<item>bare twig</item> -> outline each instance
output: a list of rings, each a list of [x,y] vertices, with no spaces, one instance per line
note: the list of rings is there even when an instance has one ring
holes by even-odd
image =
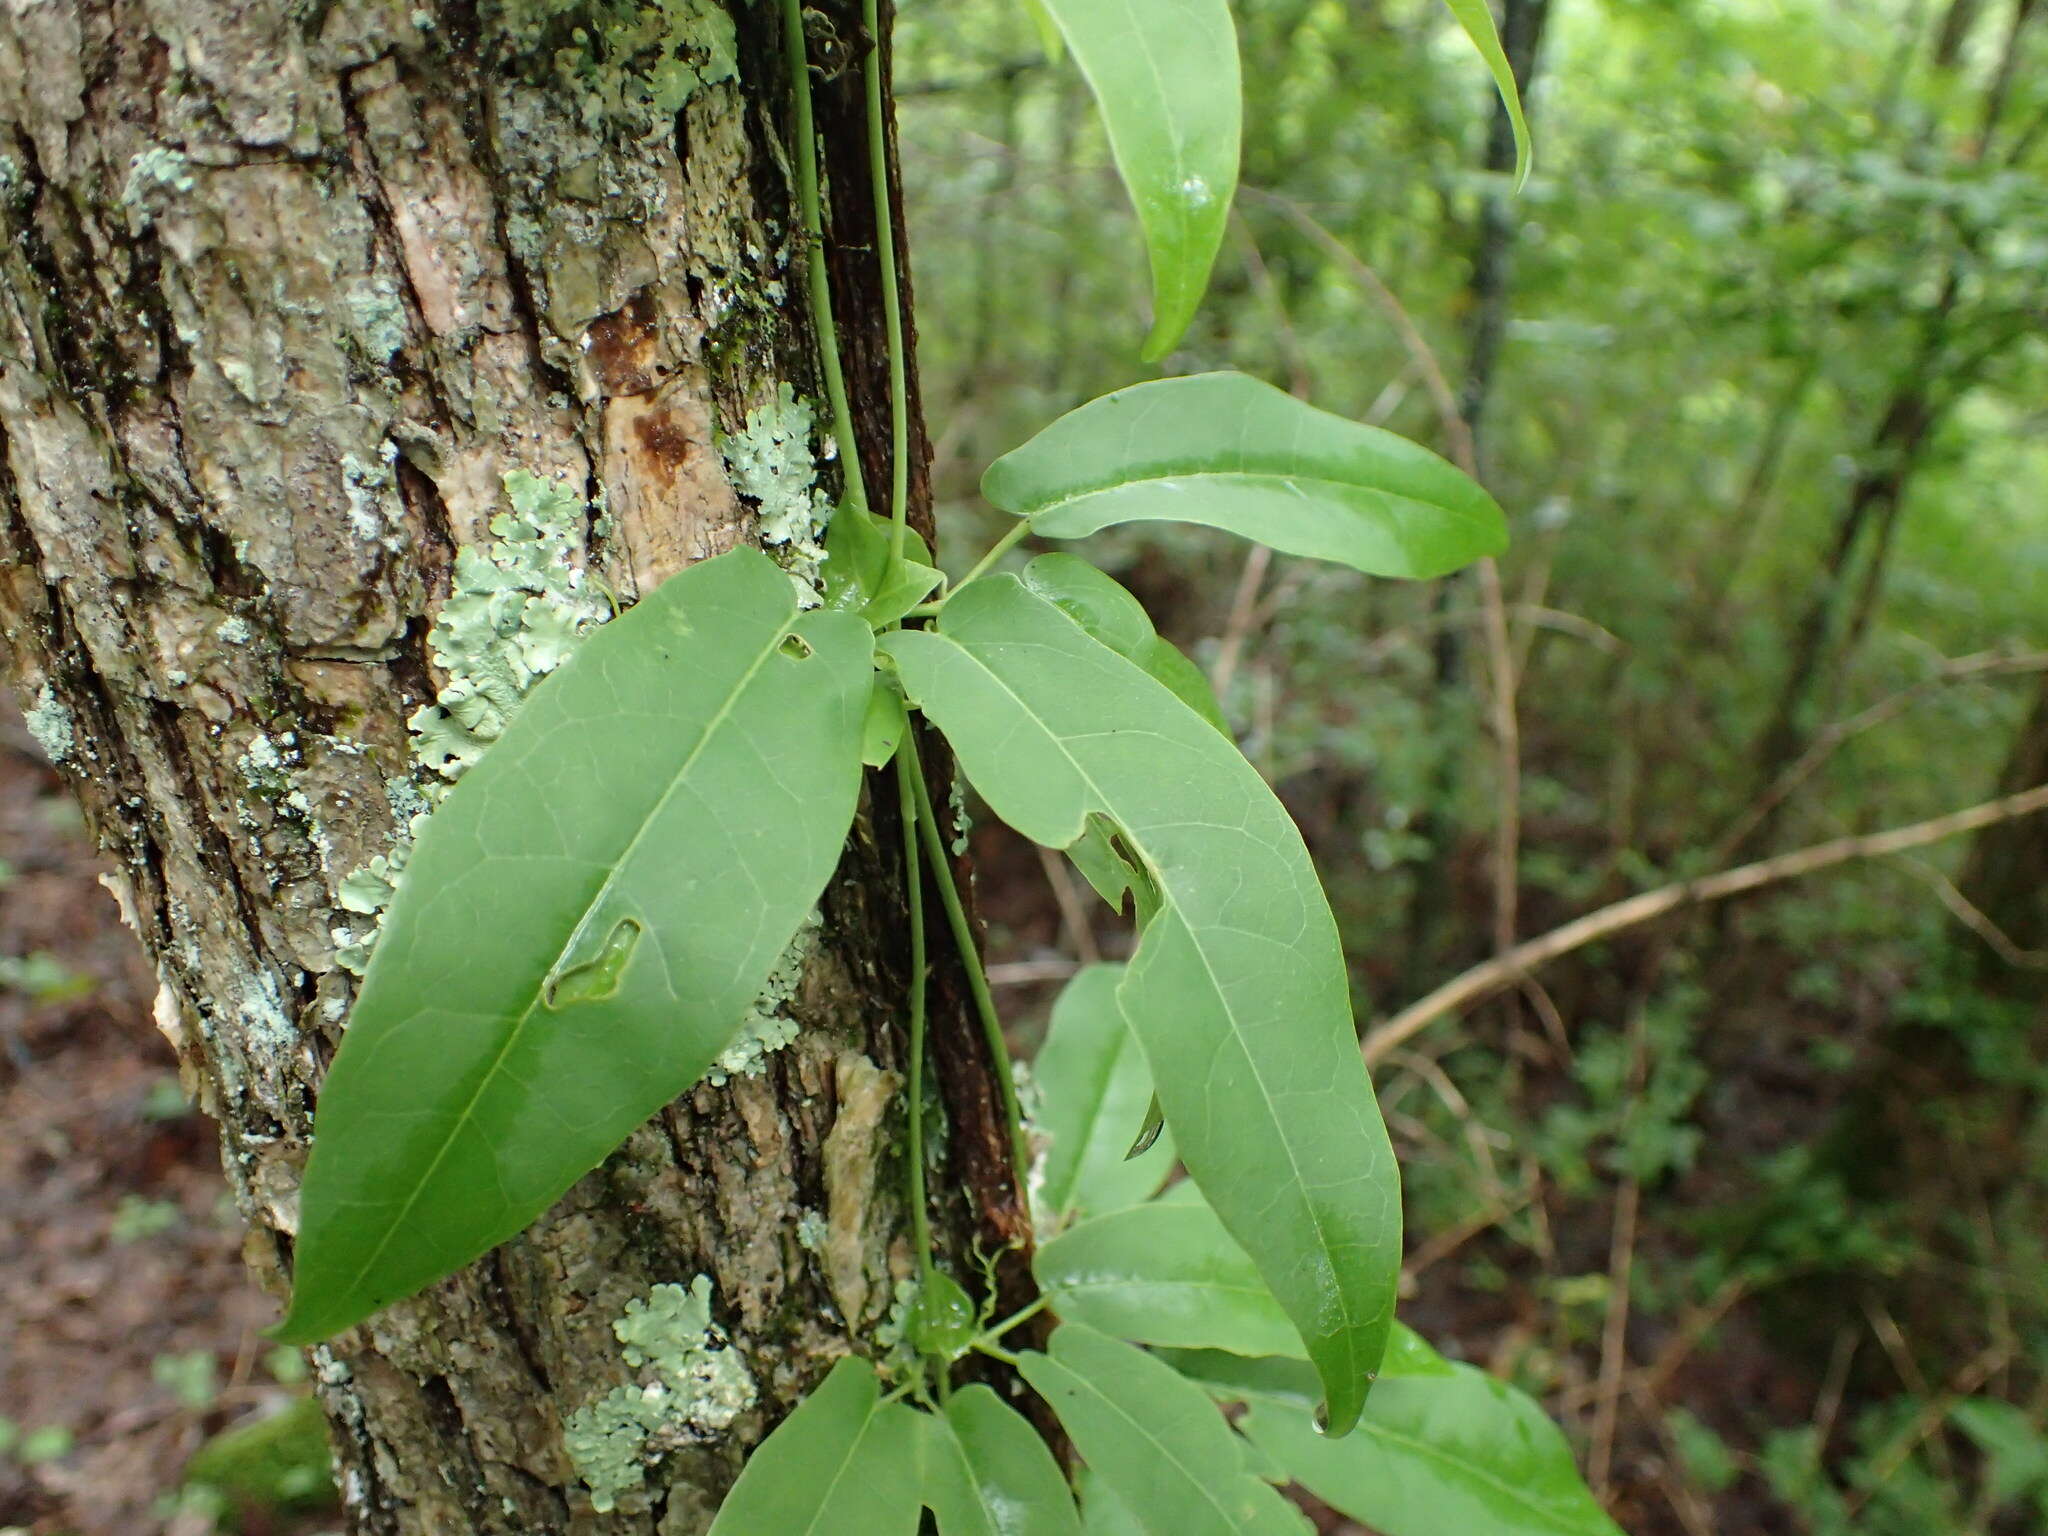
[[[1460,1011],[1565,954],[1687,906],[1711,902],[1857,860],[1894,855],[2048,808],[2048,783],[1952,813],[1879,833],[1847,837],[1640,894],[1592,912],[1466,971],[1367,1033],[1362,1048],[1368,1063],[1375,1063],[1436,1019]]]
[[[1037,851],[1042,868],[1055,899],[1069,947],[1084,965],[1093,965],[1101,959],[1085,903],[1081,897],[1064,858],[1050,849],[1039,847]]]
[[[1952,915],[1975,934],[2007,964],[2019,969],[2048,970],[2048,950],[2023,948],[1935,867],[1915,857],[1901,860],[1903,865],[1925,881]]]
[[[1879,701],[1854,716],[1832,724],[1819,733],[1804,753],[1775,781],[1715,843],[1714,852],[1724,858],[1738,848],[1841,747],[1856,736],[1894,718],[1927,695],[1951,683],[1982,677],[2031,673],[2048,669],[2048,651],[2014,653],[2000,651],[1979,653],[1949,661],[1930,676]]]

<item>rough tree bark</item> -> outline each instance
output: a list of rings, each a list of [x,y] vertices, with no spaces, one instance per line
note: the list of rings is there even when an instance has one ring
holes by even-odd
[[[573,489],[568,561],[624,600],[742,540],[797,480],[839,478],[808,421],[816,342],[803,311],[777,7],[751,0],[6,0],[0,20],[0,617],[7,672],[115,867],[108,883],[159,970],[159,1020],[221,1133],[256,1273],[283,1290],[316,1086],[339,1038],[381,876],[435,775],[409,718],[474,730],[427,641],[463,549],[488,553],[513,474]],[[352,1530],[363,1533],[697,1532],[759,1436],[887,1309],[909,1262],[900,1176],[902,935],[893,804],[869,795],[788,1012],[801,1029],[758,1075],[702,1084],[645,1127],[526,1234],[453,1279],[314,1351]],[[610,1325],[652,1287],[702,1275],[760,1390],[758,1406],[708,1444],[681,1433],[646,1444],[645,1486],[598,1513],[564,1442],[569,1417],[634,1379]],[[936,977],[934,1048],[947,1125],[940,1240],[959,1254],[1025,1235],[992,1080],[957,974]],[[870,484],[886,484],[886,391],[857,66],[818,84],[831,199],[833,275]],[[858,58],[858,8],[814,0],[817,25]],[[929,523],[921,430],[912,474],[919,520]]]

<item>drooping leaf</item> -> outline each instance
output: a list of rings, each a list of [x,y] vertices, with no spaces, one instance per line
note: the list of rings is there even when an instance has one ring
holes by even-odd
[[[1095,638],[1141,667],[1227,736],[1230,730],[1205,675],[1176,647],[1158,635],[1147,612],[1129,591],[1090,563],[1068,554],[1050,553],[1033,559],[1021,574],[1026,587],[1060,607]]]
[[[1247,1355],[1301,1355],[1301,1339],[1244,1250],[1231,1238],[1205,1201],[1185,1197],[1132,1207],[1089,1219],[1041,1244],[1034,1259],[1034,1273],[1059,1316],[1122,1339],[1152,1345],[1221,1349]]]
[[[1444,0],[1445,5],[1464,30],[1490,71],[1512,124],[1516,150],[1515,186],[1518,192],[1526,182],[1532,158],[1531,137],[1513,71],[1502,46],[1489,0]]]
[[[1140,383],[1083,404],[989,466],[982,492],[994,505],[1030,521],[1035,533],[1075,539],[1117,523],[1167,520],[1214,526],[1289,553],[1333,561],[1376,576],[1434,578],[1506,547],[1505,517],[1488,494],[1453,465],[1406,439],[1317,409],[1242,373],[1219,372]]]
[[[713,1520],[710,1536],[916,1536],[921,1510],[917,1472],[921,1431],[916,1413],[901,1404],[881,1404],[874,1369],[862,1359],[841,1359],[826,1378],[754,1452]]]
[[[1226,228],[1238,178],[1242,114],[1240,69],[1235,30],[1227,0],[1038,0],[1056,23],[1096,97],[1116,162],[1144,231],[1153,281],[1154,322],[1142,352],[1148,361],[1162,356],[1180,339],[1198,306]]]
[[[1522,1393],[1472,1367],[1446,1361],[1410,1330],[1397,1324],[1377,1385],[1354,1434],[1339,1442],[1315,1433],[1310,1408],[1317,1382],[1295,1361],[1249,1360],[1211,1352],[1168,1353],[1167,1363],[1207,1385],[1217,1397],[1252,1405],[1239,1427],[1287,1474],[1336,1509],[1389,1536],[1621,1536],[1582,1482],[1564,1436],[1538,1405]]]
[[[892,760],[908,723],[903,699],[888,679],[877,672],[863,722],[861,757],[866,766],[880,768]]]
[[[1109,819],[1158,893],[1117,996],[1145,1052],[1178,1152],[1227,1229],[1245,1248],[1301,1334],[1325,1384],[1333,1433],[1354,1423],[1386,1342],[1399,1260],[1399,1190],[1392,1154],[1355,1041],[1346,973],[1333,919],[1299,835],[1283,808],[1236,750],[1180,700],[1010,575],[981,578],[948,601],[937,628],[883,637],[911,697],[949,737],[971,782],[998,816],[1041,844],[1063,848],[1080,838],[1092,814]]]
[[[1082,1458],[1147,1536],[1304,1536],[1308,1523],[1273,1488],[1248,1471],[1240,1445],[1205,1392],[1141,1350],[1074,1323],[1055,1331],[1047,1354],[1025,1353],[1019,1367],[1026,1380],[1054,1409]]]
[[[294,1299],[279,1337],[314,1342],[443,1276],[521,1230],[652,1112],[696,1081],[725,1046],[834,869],[854,809],[872,653],[868,626],[846,613],[798,614],[789,578],[757,551],[741,550],[689,568],[592,636],[528,700],[509,728],[425,824],[369,968],[342,1048],[320,1091],[314,1148],[303,1186]]]
[[[1163,1183],[1175,1161],[1169,1137],[1134,1159],[1125,1154],[1153,1096],[1151,1072],[1115,998],[1124,971],[1121,965],[1096,965],[1086,968],[1071,979],[1055,1003],[1046,1039],[1031,1067],[1043,1101],[1037,1123],[1049,1138],[1037,1190],[1051,1219],[1069,1212],[1092,1214],[1117,1210],[1147,1199]]]
[[[891,562],[892,530],[888,521],[850,505],[836,508],[826,529],[826,559],[820,574],[827,607],[860,613],[871,625],[879,627],[898,620],[936,588],[943,574],[932,565],[928,547],[914,529],[906,529],[906,551],[902,562]]]
[[[1081,1528],[1073,1497],[1055,1459],[1032,1425],[985,1386],[976,1384],[954,1394],[941,1414],[919,1415],[922,1499],[937,1521],[939,1536],[1079,1536]]]

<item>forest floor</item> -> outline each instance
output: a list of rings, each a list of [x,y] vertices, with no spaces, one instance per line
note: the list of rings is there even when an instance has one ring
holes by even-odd
[[[0,1502],[0,1530],[52,1536],[196,1536],[216,1529],[215,1511],[178,1496],[187,1459],[216,1432],[273,1410],[294,1394],[295,1353],[270,1358],[262,1335],[278,1308],[247,1279],[213,1129],[179,1089],[173,1052],[151,1023],[154,979],[98,877],[103,865],[13,707],[0,701],[0,1127]],[[251,1509],[239,1521],[244,1536],[294,1536],[333,1527],[332,1515],[287,1519]]]

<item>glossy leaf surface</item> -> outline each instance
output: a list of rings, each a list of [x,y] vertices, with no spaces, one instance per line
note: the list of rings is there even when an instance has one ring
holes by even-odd
[[[1390,1148],[1356,1044],[1346,975],[1333,920],[1300,837],[1284,810],[1237,750],[1175,696],[1013,577],[990,576],[961,589],[944,608],[938,629],[884,636],[908,692],[949,738],[971,782],[998,816],[1042,845],[1068,847],[1096,814],[1112,821],[1158,893],[1118,992],[1121,1008],[1145,1052],[1180,1157],[1227,1228],[1244,1246],[1303,1338],[1325,1384],[1334,1433],[1354,1423],[1386,1342],[1399,1257],[1399,1188]]]
[[[916,1536],[921,1514],[918,1472],[920,1429],[916,1413],[900,1404],[881,1404],[874,1369],[862,1359],[840,1359],[824,1382],[755,1450],[710,1527],[712,1536]]]
[[[293,1307],[279,1335],[296,1343],[318,1340],[450,1272],[522,1229],[654,1111],[695,1082],[725,1046],[835,867],[853,812],[871,670],[868,626],[850,614],[797,613],[789,577],[756,551],[741,550],[687,569],[584,642],[425,823],[319,1102],[314,1149],[304,1183]]]
[[[1464,30],[1491,73],[1512,124],[1516,151],[1515,179],[1517,190],[1526,182],[1532,158],[1531,136],[1512,69],[1503,48],[1489,0],[1444,0],[1445,5]]]
[[[1164,1136],[1148,1151],[1132,1159],[1125,1156],[1153,1098],[1152,1077],[1142,1051],[1121,1012],[1115,993],[1124,975],[1121,965],[1089,966],[1070,980],[1055,1003],[1046,1039],[1031,1067],[1043,1101],[1037,1124],[1049,1136],[1037,1192],[1048,1214],[1109,1212],[1137,1204],[1156,1192],[1171,1171],[1174,1159],[1170,1137]]]
[[[1233,1241],[1205,1201],[1183,1198],[1132,1207],[1088,1220],[1042,1244],[1034,1258],[1034,1272],[1059,1316],[1123,1339],[1146,1344],[1225,1350],[1247,1355],[1301,1355],[1301,1340],[1243,1248]]]
[[[1506,519],[1487,493],[1449,462],[1402,437],[1319,410],[1244,374],[1218,372],[1144,383],[1110,393],[1071,411],[989,467],[981,488],[992,504],[1030,521],[1035,532],[1055,538],[1077,538],[1120,523],[1166,520],[1213,526],[1288,553],[1340,563],[1376,576],[1434,578],[1506,547]]]
[[[1055,1331],[1048,1354],[1024,1354],[1020,1369],[1026,1380],[1054,1409],[1092,1474],[1109,1487],[1119,1505],[1147,1536],[1305,1536],[1308,1523],[1276,1490],[1249,1472],[1240,1445],[1206,1393],[1139,1349],[1070,1323]]]
[[[940,1536],[1080,1536],[1079,1514],[1057,1462],[1032,1425],[985,1386],[976,1384],[953,1394],[941,1414],[919,1414],[921,1473],[924,1503],[934,1513]]]
[[[1285,1360],[1243,1360],[1219,1354],[1168,1355],[1168,1361],[1206,1383],[1217,1396],[1252,1405],[1239,1427],[1283,1470],[1333,1507],[1390,1536],[1588,1536],[1621,1536],[1582,1482],[1564,1436],[1534,1400],[1473,1367],[1446,1361],[1410,1330],[1397,1326],[1376,1388],[1356,1433],[1340,1442],[1316,1434],[1309,1409],[1316,1384],[1305,1368]]]
[[[1179,340],[1200,303],[1227,224],[1238,177],[1242,120],[1240,68],[1235,30],[1227,0],[1042,0],[1095,94],[1118,167],[1144,231],[1153,281],[1154,322],[1142,352],[1147,359],[1159,358]]]

